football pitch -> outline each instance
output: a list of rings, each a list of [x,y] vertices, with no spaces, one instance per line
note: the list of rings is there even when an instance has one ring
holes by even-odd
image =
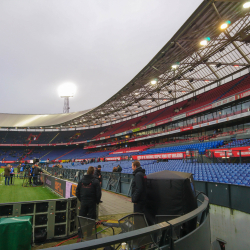
[[[55,199],[62,198],[57,195],[53,193],[48,189],[42,186],[32,187],[22,187],[23,181],[23,179],[15,178],[15,180],[14,185],[5,186],[5,181],[4,177],[0,178],[0,203],[9,203],[16,202],[31,201],[42,200]],[[0,168],[0,173],[2,173],[4,169]]]

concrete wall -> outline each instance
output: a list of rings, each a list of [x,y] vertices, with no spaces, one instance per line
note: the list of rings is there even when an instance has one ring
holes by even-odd
[[[221,239],[227,242],[225,246],[226,246],[226,250],[250,250],[250,214],[249,214],[235,210],[220,206],[210,204],[210,215],[211,237],[211,241],[213,242],[217,239]]]

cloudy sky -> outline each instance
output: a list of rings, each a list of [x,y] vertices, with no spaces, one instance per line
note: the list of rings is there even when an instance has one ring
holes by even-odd
[[[70,99],[71,112],[79,111],[92,108],[99,105],[114,94],[134,77],[168,41],[200,4],[201,0],[178,0],[172,1],[166,0],[22,0],[0,0],[0,113],[45,114],[62,113],[63,101],[58,95],[57,90],[59,85],[65,82],[74,82],[77,87],[77,92],[74,98]]]

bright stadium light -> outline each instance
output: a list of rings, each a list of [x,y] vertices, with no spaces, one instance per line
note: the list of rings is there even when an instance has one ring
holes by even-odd
[[[152,80],[151,83],[153,85],[155,85],[157,83],[157,79],[156,78]]]
[[[200,43],[200,45],[205,46],[209,43],[207,42],[211,40],[210,37],[207,37],[203,39]]]
[[[223,23],[220,27],[222,30],[228,28],[228,26],[232,23],[229,21],[225,21],[227,22]]]
[[[75,84],[71,83],[72,82],[68,82],[66,83],[65,83],[59,86],[58,91],[59,96],[63,98],[64,98],[64,102],[63,113],[69,113],[69,108],[70,110],[69,103],[69,97],[73,97],[74,96],[76,92],[76,88]]]
[[[76,87],[74,83],[68,82],[66,83],[65,83],[59,86],[58,89],[58,93],[60,97],[73,97],[75,95],[76,91]]]
[[[177,65],[172,65],[171,67],[174,69],[175,69],[179,66]]]
[[[243,8],[244,8],[247,9],[245,8],[250,8],[250,2],[247,2],[243,4]]]
[[[171,69],[175,69],[174,70],[178,68],[180,64],[181,63],[177,62],[171,66],[173,68]]]
[[[229,26],[228,25],[227,23],[223,23],[220,27],[221,29],[225,29]]]

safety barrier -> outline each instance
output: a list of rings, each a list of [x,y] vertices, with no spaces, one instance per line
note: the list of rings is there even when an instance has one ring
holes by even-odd
[[[91,249],[102,249],[108,246],[120,244],[124,242],[128,242],[133,240],[144,239],[147,237],[151,237],[153,243],[150,245],[150,249],[159,249],[182,250],[186,249],[199,250],[210,250],[211,245],[210,230],[209,202],[209,200],[204,194],[200,194],[198,201],[198,208],[191,212],[175,219],[169,221],[132,231],[123,233],[116,235],[98,239],[83,242],[64,246],[60,246],[56,249],[61,250],[78,250],[82,249],[86,250]],[[180,236],[177,240],[174,236],[174,233],[185,223],[193,219],[194,218],[198,218],[198,222],[197,227],[195,230],[184,236]],[[47,250],[51,250],[55,248],[47,248]]]
[[[238,185],[228,184],[212,182],[199,181],[195,181],[196,189],[197,190],[201,191],[208,196],[211,204],[217,205],[229,208],[248,213],[250,213],[250,188],[246,186],[242,186]],[[103,189],[129,196],[131,195],[131,186],[133,178],[132,174],[115,173],[107,172],[102,172],[103,181],[102,186]],[[86,172],[86,170],[69,169],[47,168],[48,172],[56,176],[60,176],[66,179],[78,182]],[[243,204],[242,200],[246,201]]]

